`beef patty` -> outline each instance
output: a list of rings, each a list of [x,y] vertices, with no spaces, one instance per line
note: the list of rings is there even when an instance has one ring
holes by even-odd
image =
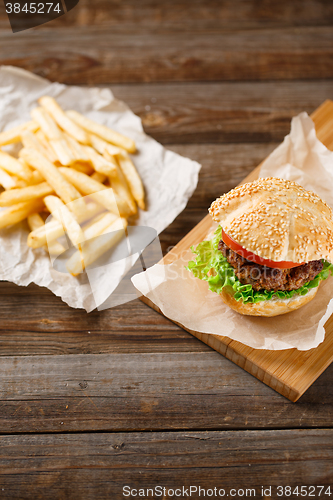
[[[236,275],[242,284],[251,284],[253,289],[257,291],[263,289],[270,291],[285,291],[296,290],[308,282],[314,279],[323,268],[323,264],[321,260],[316,260],[294,268],[288,269],[271,268],[254,263],[244,258],[233,251],[221,239],[218,248],[224,255],[231,266],[234,267]]]

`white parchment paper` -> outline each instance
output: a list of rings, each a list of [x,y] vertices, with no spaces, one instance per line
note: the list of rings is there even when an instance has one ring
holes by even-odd
[[[132,278],[133,283],[140,293],[151,299],[167,317],[192,330],[204,333],[226,336],[254,348],[276,350],[294,348],[305,350],[317,347],[325,338],[324,324],[333,312],[333,276],[321,283],[318,293],[312,301],[298,310],[284,315],[271,318],[243,316],[235,312],[223,303],[218,295],[208,290],[208,283],[195,278],[183,267],[195,257],[189,250],[171,265],[156,265]],[[291,132],[263,163],[259,177],[278,177],[296,181],[307,189],[316,192],[333,208],[333,154],[317,139],[313,122],[305,112],[292,119]]]
[[[143,132],[141,121],[128,107],[125,103],[115,99],[111,91],[105,88],[85,88],[52,83],[24,70],[3,65],[0,69],[0,131],[5,130],[30,120],[30,110],[37,106],[37,99],[43,95],[53,95],[64,109],[73,109],[134,139],[139,152],[132,157],[145,187],[147,202],[147,211],[142,211],[134,224],[154,228],[158,234],[165,229],[185,207],[197,184],[200,167],[198,163],[167,150]],[[23,223],[0,231],[0,279],[11,281],[19,285],[26,286],[32,282],[46,287],[72,307],[85,309],[89,312],[104,303],[115,289],[124,275],[135,261],[137,256],[113,264],[100,270],[93,269],[93,287],[86,273],[76,278],[53,268],[44,250],[31,250],[26,243],[28,232],[27,224]]]

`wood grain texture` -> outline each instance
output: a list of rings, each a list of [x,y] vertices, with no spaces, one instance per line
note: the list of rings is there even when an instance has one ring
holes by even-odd
[[[146,132],[164,144],[202,143],[261,142],[281,142],[284,136],[290,132],[290,119],[304,110],[311,114],[323,101],[333,96],[333,80],[317,80],[311,81],[248,82],[165,84],[111,85],[111,89],[117,98],[125,101],[142,120]]]
[[[184,325],[178,324],[198,338],[278,392],[295,403],[316,379],[330,364],[333,360],[333,319],[332,317],[324,324],[326,334],[325,339],[317,348],[306,351],[299,351],[295,349],[276,351],[254,349],[228,338],[216,335],[208,335],[188,328]],[[328,148],[333,149],[333,101],[327,100],[311,115],[316,128],[316,135]],[[195,246],[205,238],[211,227],[211,218],[208,214],[199,224],[174,247],[170,253],[165,256],[161,262],[168,264],[176,260],[193,245]],[[141,295],[141,300],[158,312],[162,313],[157,304],[150,298]],[[258,178],[260,169],[260,164],[254,171],[241,182],[250,182]]]
[[[88,355],[16,356],[2,357],[0,365],[0,433],[21,433],[97,431],[113,431],[196,429],[256,429],[330,427],[332,423],[333,397],[331,380],[333,372],[332,366],[325,372],[301,399],[296,406],[216,352],[210,350],[205,352],[178,353],[174,352],[125,354],[121,353]]]
[[[333,430],[289,431],[202,432],[109,434],[49,435],[39,436],[0,436],[1,455],[0,466],[1,499],[30,499],[33,491],[34,498],[55,499],[67,498],[92,500],[109,498],[118,499],[123,498],[123,486],[129,485],[133,488],[153,488],[157,485],[168,488],[178,488],[194,486],[205,488],[225,488],[229,494],[230,488],[255,488],[256,497],[262,498],[260,486],[297,485],[332,485]],[[200,498],[193,490],[191,498]],[[271,498],[277,499],[275,488]],[[162,498],[172,498],[170,491],[170,496],[166,493]],[[151,493],[143,497],[153,498]]]
[[[19,287],[11,283],[1,282],[0,287],[0,299],[1,303],[0,314],[1,327],[0,342],[0,357],[9,355],[78,354],[124,352],[162,352],[199,351],[203,350],[202,344],[176,326],[171,324],[169,320],[157,318],[155,313],[147,311],[143,305],[136,301],[111,309],[100,312],[96,311],[88,314],[85,311],[71,308],[53,295],[51,291],[32,285],[28,287]],[[10,314],[13,308],[20,308],[20,315]]]
[[[202,209],[207,212],[208,208],[213,200],[232,189],[236,185],[237,185],[254,170],[254,168],[278,146],[278,143],[249,143],[219,144],[190,144],[168,145],[167,148],[179,154],[190,158],[200,163],[202,166],[199,176],[198,186],[190,199],[184,212],[185,216],[190,211]]]
[[[116,0],[81,0],[74,10],[52,22],[50,26],[42,26],[38,29],[56,29],[62,26],[108,26],[114,31],[128,34],[159,30],[168,33],[189,31],[208,32],[226,30],[252,29],[267,28],[271,29],[285,27],[312,26],[325,26],[333,24],[333,9],[330,0],[295,0],[291,3],[279,0],[238,0],[237,3],[231,0],[207,0],[203,2],[199,0],[170,0],[166,2],[157,2],[150,0],[141,0],[139,9],[136,0],[127,0],[125,4]],[[2,4],[0,4],[0,28],[8,28],[9,23]]]
[[[307,79],[333,78],[333,32],[331,26],[246,30],[205,33],[194,32],[167,34],[158,31],[131,35],[115,32],[107,26],[74,26],[69,29],[65,27],[54,30],[47,28],[13,34],[4,30],[0,31],[0,46],[7,49],[1,53],[0,64],[19,66],[55,81],[72,84],[88,84],[126,82],[166,82],[189,81]]]

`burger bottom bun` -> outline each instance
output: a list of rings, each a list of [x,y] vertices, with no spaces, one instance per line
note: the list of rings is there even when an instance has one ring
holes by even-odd
[[[316,288],[312,288],[306,295],[294,295],[293,297],[285,299],[272,299],[255,303],[245,303],[241,300],[239,301],[235,300],[232,294],[234,292],[230,287],[230,292],[224,289],[222,291],[220,295],[223,301],[231,308],[241,314],[253,316],[263,316],[270,317],[285,314],[295,310],[301,307],[313,299],[315,296],[319,287],[318,285]]]

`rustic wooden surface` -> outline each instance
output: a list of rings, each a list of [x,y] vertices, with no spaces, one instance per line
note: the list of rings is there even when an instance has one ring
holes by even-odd
[[[21,499],[31,498],[29,492],[34,490],[34,498],[51,499],[57,498],[88,499],[125,498],[122,494],[122,485],[153,487],[160,485],[168,489],[177,486],[225,489],[228,495],[230,484],[239,489],[255,489],[257,498],[276,498],[260,495],[262,486],[272,486],[275,494],[276,487],[282,484],[309,484],[305,475],[311,471],[311,480],[317,485],[330,476],[333,457],[332,443],[333,437],[331,428],[307,431],[293,430],[226,432],[192,432],[188,431],[151,433],[106,433],[77,435],[55,434],[0,437],[1,454],[0,463],[2,474],[6,475],[6,487],[2,489],[2,498],[13,498],[18,489],[22,490]],[[124,479],[120,488],[118,477],[122,474]],[[165,495],[153,498],[176,498]],[[193,494],[190,498],[200,498]],[[143,498],[152,498],[151,494]]]
[[[113,309],[89,314],[69,308],[50,292],[34,285],[22,289],[10,283],[0,283],[0,499],[88,499],[123,498],[122,487],[126,484],[136,487],[199,485],[208,488],[258,488],[262,485],[333,485],[332,461],[333,367],[329,367],[296,404],[290,402],[137,300]],[[102,84],[110,87],[117,97],[126,101],[142,119],[146,131],[172,150],[199,161],[203,165],[197,190],[184,211],[160,236],[164,253],[186,235],[206,214],[211,201],[240,182],[289,132],[290,117],[304,110],[310,113],[324,100],[333,96],[333,3],[328,0],[225,0],[118,1],[84,0],[66,16],[31,31],[12,34],[1,2],[0,7],[0,63],[20,66],[50,79],[73,84]]]

